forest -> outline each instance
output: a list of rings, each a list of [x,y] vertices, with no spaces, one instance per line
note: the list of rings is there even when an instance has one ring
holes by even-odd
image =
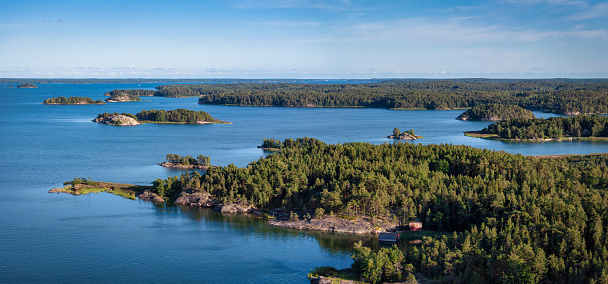
[[[63,104],[67,105],[80,104],[105,104],[105,102],[101,100],[94,100],[88,97],[71,97],[67,98],[62,96],[60,97],[48,98],[42,103],[47,104]]]
[[[404,143],[374,145],[367,143],[348,143],[340,145],[329,145],[312,138],[284,139],[279,151],[239,168],[233,165],[211,169],[202,175],[195,172],[153,181],[153,191],[171,200],[184,190],[208,192],[223,203],[248,203],[260,208],[283,208],[294,211],[314,213],[317,208],[342,216],[385,216],[406,222],[415,218],[423,222],[425,231],[456,232],[453,237],[425,238],[422,246],[405,255],[404,266],[410,264],[429,277],[465,283],[512,282],[592,283],[596,281],[608,281],[608,171],[606,155],[557,158],[537,158],[458,145],[423,145]]]
[[[248,82],[201,84],[175,84],[158,86],[156,91],[152,91],[154,96],[175,97],[186,97],[199,96],[199,104],[255,106],[310,107],[366,107],[396,109],[424,109],[435,110],[469,108],[483,104],[493,104],[516,105],[529,110],[545,111],[560,114],[608,113],[608,80],[580,80],[558,79],[534,80],[499,80],[465,79],[447,81],[446,80],[388,80],[372,83],[333,84],[293,83],[282,82],[274,83],[256,83]],[[120,90],[133,95],[143,90]]]
[[[534,114],[530,111],[514,105],[488,104],[484,104],[475,106],[468,110],[467,110],[457,117],[457,119],[462,120],[485,121],[498,121],[519,118],[535,118]]]
[[[149,110],[143,110],[135,115],[139,121],[165,122],[184,123],[216,122],[215,120],[209,113],[202,111],[196,111],[184,109],[168,110],[170,111],[160,110],[155,110],[153,109]]]
[[[499,135],[500,138],[509,139],[553,139],[574,138],[589,137],[593,138],[604,137],[608,137],[608,117],[596,115],[580,115],[569,117],[551,117],[546,119],[540,118],[525,118],[502,121],[492,124],[480,131],[483,134],[492,134]]]
[[[150,90],[112,90],[114,91],[106,92],[104,95],[106,96],[115,97],[127,95],[133,98],[137,97],[136,101],[137,99],[138,101],[140,96],[154,96],[154,95],[156,91]]]

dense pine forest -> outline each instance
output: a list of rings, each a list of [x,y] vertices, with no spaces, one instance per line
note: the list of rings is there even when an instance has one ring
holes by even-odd
[[[525,282],[582,283],[608,279],[608,169],[606,156],[551,158],[538,158],[455,145],[417,145],[406,143],[375,145],[364,143],[348,143],[341,145],[328,145],[315,139],[304,138],[295,140],[289,139],[282,142],[281,150],[241,168],[232,165],[211,169],[202,176],[195,172],[153,182],[154,192],[173,199],[182,191],[207,191],[224,203],[249,203],[261,208],[281,208],[313,212],[318,208],[343,216],[388,216],[405,221],[417,218],[422,221],[426,230],[458,233],[456,238],[426,238],[422,246],[405,256],[405,262],[430,277],[457,280],[462,283],[509,282],[514,280]]]
[[[425,109],[436,110],[462,108],[469,108],[483,104],[493,104],[516,105],[529,110],[536,110],[562,114],[608,113],[608,82],[604,80],[570,80],[564,79],[542,80],[486,80],[462,79],[453,81],[423,80],[388,80],[375,83],[353,84],[314,84],[292,83],[256,83],[178,84],[157,86],[157,91],[143,90],[120,90],[112,91],[137,95],[142,92],[148,95],[171,97],[185,97],[200,96],[199,104],[256,106],[309,107],[366,107],[396,109]]]
[[[480,133],[498,135],[502,138],[507,139],[560,139],[564,138],[599,137],[608,137],[608,117],[604,116],[594,115],[592,116],[554,117],[545,119],[539,118],[525,119],[527,118],[508,120],[494,123],[483,129]]]
[[[498,121],[519,118],[535,118],[534,114],[530,111],[514,105],[488,104],[484,104],[475,106],[459,115],[457,119],[463,120],[486,121]]]
[[[139,113],[136,114],[138,120],[142,121],[165,122],[197,123],[198,122],[215,122],[215,120],[209,113],[202,111],[196,111],[184,109],[168,110],[170,111],[160,110],[156,110],[152,109],[147,111],[143,110]]]
[[[88,97],[71,97],[67,98],[62,96],[61,97],[49,98],[47,99],[42,103],[47,104],[64,104],[68,105],[73,104],[105,104],[105,102],[101,100],[94,100]]]

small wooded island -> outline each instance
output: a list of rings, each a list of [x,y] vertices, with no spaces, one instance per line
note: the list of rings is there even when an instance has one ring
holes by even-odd
[[[490,104],[485,104],[481,105],[475,106],[459,115],[456,119],[461,120],[484,121],[499,121],[511,119],[522,118],[534,119],[535,118],[534,114],[530,111],[518,106],[514,105]]]
[[[34,84],[30,83],[23,83],[25,84],[20,84],[15,87],[19,88],[38,88],[38,86]]]
[[[71,97],[67,98],[62,96],[61,97],[49,98],[44,101],[43,104],[50,105],[74,105],[95,104],[105,104],[105,102],[101,100],[94,100],[88,97]]]
[[[391,139],[408,140],[414,140],[424,138],[424,137],[416,135],[413,129],[411,129],[408,131],[401,132],[398,128],[394,128],[393,133],[393,134],[386,137],[387,138]]]
[[[148,90],[113,90],[113,91],[105,93],[105,96],[111,96],[104,101],[108,102],[126,102],[141,101],[140,96],[153,96],[156,91]]]
[[[494,123],[480,131],[464,132],[468,136],[489,139],[516,140],[537,141],[581,140],[608,140],[608,117],[596,115],[565,117],[535,118],[531,119],[527,118],[507,120]]]
[[[166,154],[166,160],[158,165],[165,167],[181,169],[189,170],[187,169],[198,169],[207,170],[211,167],[210,162],[210,157],[201,155],[198,155],[196,159],[188,155],[184,157],[176,154]]]
[[[128,113],[105,113],[99,114],[97,118],[93,119],[94,122],[117,126],[123,126],[138,125],[144,123],[182,124],[231,124],[231,123],[214,119],[210,114],[203,111],[196,111],[184,109],[168,110],[170,111],[152,109],[147,111],[143,110],[135,115]]]

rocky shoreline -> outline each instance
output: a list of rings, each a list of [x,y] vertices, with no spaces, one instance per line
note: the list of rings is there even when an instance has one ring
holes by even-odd
[[[353,218],[349,220],[332,215],[325,215],[318,218],[300,218],[296,221],[290,220],[288,211],[282,209],[264,210],[259,209],[249,204],[241,204],[235,203],[225,204],[221,203],[209,193],[204,191],[183,191],[173,203],[178,205],[195,206],[203,208],[211,208],[216,211],[224,213],[246,213],[253,214],[262,218],[269,218],[269,224],[273,226],[295,229],[337,232],[359,234],[368,234],[384,232],[391,232],[397,230],[398,224],[396,221],[386,220],[364,216]],[[165,199],[150,191],[151,186],[141,186],[126,184],[98,182],[94,185],[87,185],[81,184],[73,185],[69,185],[63,188],[56,188],[49,190],[49,193],[66,193],[74,195],[79,195],[94,192],[106,192],[127,197],[132,199],[136,197],[145,201],[160,202],[166,202]]]
[[[392,139],[409,140],[414,140],[423,138],[422,136],[414,135],[409,134],[411,133],[404,132],[397,136],[393,135],[387,136],[386,138]]]
[[[208,170],[211,166],[211,168],[214,166],[195,165],[186,165],[178,163],[163,162],[158,164],[156,164],[163,167],[179,169],[187,170],[194,169]]]
[[[319,218],[303,219],[304,220],[293,221],[282,219],[274,219],[269,221],[269,224],[275,226],[295,229],[308,230],[326,231],[347,233],[360,234],[365,234],[385,232],[391,232],[396,230],[398,226],[397,222],[388,221],[384,220],[366,217],[360,217],[353,220],[348,220],[334,216],[326,215]]]
[[[91,121],[98,123],[99,123],[116,126],[130,126],[139,125],[140,123],[135,119],[125,115],[119,114],[117,115],[113,115],[109,117],[103,117],[99,116]]]

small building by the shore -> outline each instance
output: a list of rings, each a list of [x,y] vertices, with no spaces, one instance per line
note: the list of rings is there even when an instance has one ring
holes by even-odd
[[[380,242],[384,242],[397,243],[400,241],[400,237],[399,233],[380,233],[378,237]]]
[[[409,225],[410,231],[418,231],[422,230],[422,222],[409,222]]]

